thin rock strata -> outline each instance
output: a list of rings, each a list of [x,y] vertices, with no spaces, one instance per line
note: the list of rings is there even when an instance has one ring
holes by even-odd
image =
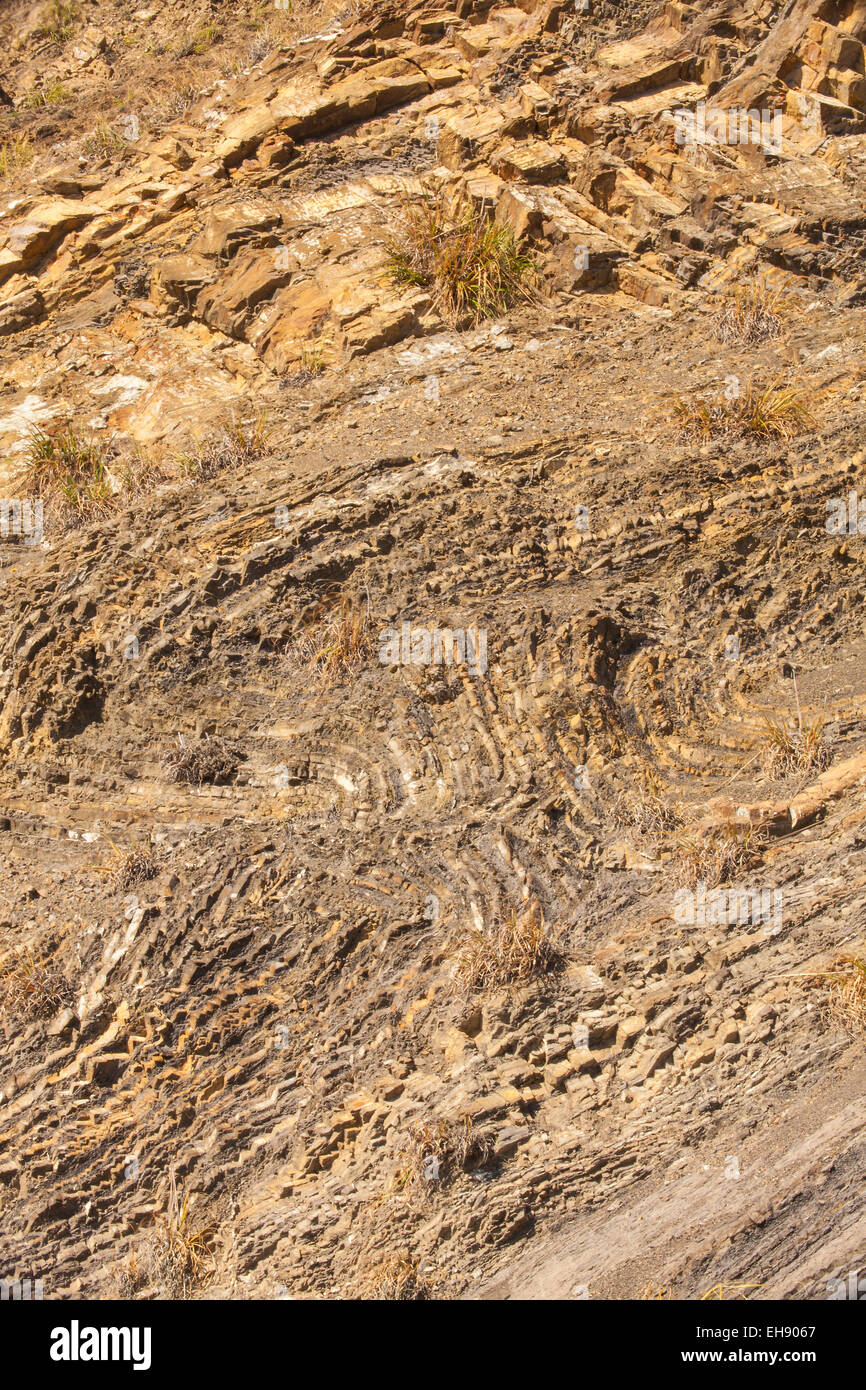
[[[105,4],[91,4],[67,40],[40,39],[23,7],[0,27],[11,54],[0,149],[34,133],[36,159],[0,183],[0,501],[0,838],[0,1276],[44,1279],[46,1297],[161,1297],[694,1298],[719,1285],[770,1298],[817,1299],[862,1261],[863,1017],[834,1007],[830,978],[840,954],[864,955],[866,711],[864,400],[866,3],[489,5],[321,9],[250,54],[251,31],[226,29],[210,68],[194,12],[182,10],[201,87],[157,121],[128,101],[120,144],[52,150],[26,93],[67,83],[72,122],[125,68]],[[387,263],[400,215],[424,195],[492,216],[534,263],[534,293],[491,319],[447,321],[429,285],[397,283]],[[34,430],[92,439],[104,452],[109,491],[76,514],[55,495],[26,512]],[[776,428],[751,428],[738,406],[775,382],[798,403]],[[170,1243],[178,1193],[187,1199],[200,1244]],[[741,315],[756,284],[771,297],[772,332]]]

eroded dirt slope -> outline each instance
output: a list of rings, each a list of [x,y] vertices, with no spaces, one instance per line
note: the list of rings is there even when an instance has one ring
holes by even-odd
[[[179,1190],[204,1236],[188,1292],[218,1298],[381,1295],[398,1261],[432,1297],[697,1297],[717,1286],[753,1297],[816,1298],[865,1259],[863,1033],[842,1023],[810,976],[866,939],[866,642],[862,614],[865,535],[826,527],[835,498],[856,518],[864,481],[866,4],[857,3],[494,5],[463,0],[453,9],[379,5],[289,15],[260,6],[82,3],[66,31],[43,34],[46,6],[6,7],[0,145],[11,152],[0,203],[3,496],[24,499],[29,430],[71,428],[113,443],[113,505],[76,527],[49,506],[40,545],[5,527],[0,574],[0,957],[0,1274],[44,1277],[46,1298],[170,1294],[152,1254]],[[538,265],[539,295],[493,322],[449,326],[426,288],[395,285],[384,266],[402,202],[438,188],[488,207],[520,237]],[[806,394],[815,422],[792,438],[683,438],[673,405],[777,379]],[[724,891],[780,894],[778,917],[682,922],[674,898],[694,845],[751,835],[752,852],[729,869]],[[463,940],[541,913],[559,954],[550,970],[507,987],[464,988],[454,973]],[[680,144],[671,112],[700,102],[780,112],[781,145]],[[485,632],[485,666],[382,664],[380,633],[403,626]],[[780,336],[750,346],[717,338],[723,294],[761,277],[785,293]],[[180,460],[234,412],[267,418],[267,442],[241,464],[198,474]],[[467,1126],[487,1147],[479,1163],[410,1175],[420,1127]],[[825,721],[826,757],[789,773],[766,766],[767,721]],[[170,777],[177,737],[225,739],[232,759],[218,782],[187,785]],[[369,645],[345,670],[322,672],[341,611],[365,623]],[[49,970],[56,993],[34,1017],[26,970]],[[119,871],[131,850],[147,850],[149,878]]]

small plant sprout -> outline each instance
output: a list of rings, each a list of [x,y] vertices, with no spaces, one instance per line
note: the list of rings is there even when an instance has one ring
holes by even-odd
[[[79,6],[72,0],[52,0],[47,9],[47,13],[39,33],[57,45],[63,45],[72,35],[79,12]]]
[[[70,98],[70,93],[58,79],[30,89],[23,98],[23,105],[31,109],[37,109],[45,106],[58,104]]]

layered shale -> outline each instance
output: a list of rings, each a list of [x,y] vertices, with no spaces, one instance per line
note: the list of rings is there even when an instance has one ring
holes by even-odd
[[[4,12],[0,184],[0,592],[0,1276],[44,1278],[46,1298],[176,1295],[157,1252],[184,1196],[201,1241],[182,1291],[217,1298],[384,1296],[396,1281],[433,1298],[695,1298],[718,1286],[757,1297],[816,1298],[863,1259],[863,1018],[841,1008],[829,977],[866,939],[866,634],[864,630],[866,347],[866,5],[858,0],[704,4],[345,5],[292,16],[258,5],[120,5],[99,0],[51,31],[46,5],[17,4]],[[388,268],[401,218],[422,199],[456,203],[508,230],[534,267],[533,293],[491,318],[448,318],[431,285],[400,282]],[[52,493],[34,525],[33,430],[104,446],[108,494],[79,512]],[[465,972],[466,949],[541,924],[550,956],[510,981]],[[803,403],[802,416],[773,427],[740,427],[733,406],[772,386]],[[723,332],[756,285],[775,322],[772,332]],[[698,112],[747,113],[709,135],[693,139]]]

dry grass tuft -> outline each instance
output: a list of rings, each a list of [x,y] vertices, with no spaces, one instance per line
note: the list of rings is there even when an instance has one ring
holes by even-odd
[[[63,44],[72,36],[79,13],[79,8],[75,0],[51,0],[45,17],[41,26],[36,32],[38,36],[46,37],[59,46]]]
[[[405,1162],[399,1176],[399,1185],[404,1188],[415,1183],[430,1184],[447,1182],[462,1172],[473,1170],[483,1166],[490,1158],[493,1148],[492,1137],[475,1132],[471,1115],[456,1121],[418,1122],[412,1131],[406,1148],[399,1155]]]
[[[179,1202],[173,1170],[171,1171],[168,1210],[156,1228],[121,1269],[118,1279],[117,1297],[128,1299],[176,1300],[189,1298],[194,1292],[206,1285],[212,1271],[212,1255],[213,1233],[209,1227],[192,1230],[188,1192]]]
[[[319,618],[290,648],[290,660],[295,664],[315,670],[325,684],[343,677],[359,666],[373,653],[372,624],[369,603],[359,606],[351,596],[344,594],[336,607]]]
[[[752,345],[779,337],[784,327],[781,314],[793,307],[792,301],[779,290],[772,290],[764,279],[740,288],[729,297],[715,320],[715,331],[718,339],[727,344]]]
[[[799,772],[819,772],[828,766],[832,755],[824,736],[825,719],[819,716],[811,723],[804,723],[801,718],[797,727],[791,722],[785,722],[771,719],[766,721],[766,742],[761,751],[761,764],[764,774],[771,779],[783,778]]]
[[[786,440],[817,427],[817,421],[804,392],[777,381],[761,386],[751,382],[734,400],[711,403],[703,399],[689,400],[677,398],[673,407],[674,418],[685,437],[703,441],[734,436],[744,436],[759,440]]]
[[[459,943],[456,951],[454,976],[466,992],[496,989],[526,981],[548,972],[560,962],[561,955],[547,933],[541,906],[537,899],[531,899],[519,914],[514,911],[487,933],[470,928]]]
[[[431,1297],[430,1285],[419,1271],[419,1260],[413,1260],[406,1255],[391,1255],[371,1271],[362,1288],[361,1297],[369,1301],[424,1301]]]
[[[838,956],[828,969],[811,974],[807,978],[810,984],[826,990],[826,1001],[823,1011],[824,1019],[828,1024],[838,1026],[854,1037],[861,1036],[866,1032],[866,956],[846,952]]]
[[[24,1022],[53,1017],[61,1008],[74,1006],[74,994],[71,986],[61,971],[33,952],[29,947],[19,949],[9,962],[0,965],[0,1009],[13,1020]]]
[[[510,228],[497,225],[487,214],[466,203],[451,203],[428,195],[419,200],[402,200],[399,233],[388,241],[387,274],[398,283],[430,289],[435,307],[448,324],[479,324],[483,318],[496,317],[517,303],[533,301],[535,270],[531,257],[522,252]]]
[[[749,825],[742,828],[732,823],[702,834],[674,836],[673,845],[676,881],[683,886],[693,888],[700,882],[711,888],[734,880],[742,873],[760,863],[762,851],[769,841],[766,831]]]
[[[82,143],[82,149],[85,155],[100,159],[112,159],[124,151],[130,142],[116,127],[104,121],[99,123],[84,139]]]
[[[255,67],[271,54],[276,47],[276,40],[271,38],[269,26],[266,24],[262,33],[257,35],[250,43],[247,50],[245,61],[248,68]]]
[[[178,735],[177,746],[163,755],[162,764],[169,781],[191,785],[222,784],[230,780],[237,768],[239,760],[238,753],[229,743],[218,737],[204,736],[191,744],[187,743],[183,735]]]
[[[67,526],[105,514],[115,505],[116,495],[108,475],[107,462],[111,454],[111,445],[92,439],[86,440],[76,434],[71,428],[52,436],[37,428],[32,428],[29,434],[25,463],[27,488],[34,496],[47,500],[56,507],[62,522]]]
[[[128,454],[118,470],[118,475],[121,487],[124,493],[130,496],[137,496],[147,492],[168,480],[168,475],[160,462],[151,456],[145,455],[140,446],[135,445]]]
[[[6,179],[31,164],[36,154],[36,150],[30,139],[23,135],[19,135],[4,143],[0,148],[0,179]]]
[[[152,879],[158,874],[160,866],[160,857],[149,837],[144,846],[133,845],[129,850],[123,850],[112,844],[115,857],[115,863],[113,868],[114,886],[117,891],[125,891]]]
[[[29,109],[36,109],[50,105],[59,104],[69,99],[72,95],[59,80],[32,87],[25,95],[22,100],[23,106]]]
[[[324,373],[326,367],[323,344],[317,343],[308,347],[302,346],[300,363],[294,372],[287,374],[285,380],[292,385],[304,385]]]
[[[175,53],[175,57],[182,58],[192,56],[200,56],[207,52],[213,45],[222,39],[222,31],[215,23],[205,23],[200,25],[193,31],[188,31],[182,36]]]
[[[613,803],[614,820],[618,827],[636,829],[639,834],[657,838],[679,828],[682,821],[678,807],[670,804],[663,796],[660,785],[650,773],[642,786],[637,786],[616,796]]]
[[[747,1301],[749,1292],[763,1287],[761,1283],[726,1284],[720,1283],[713,1286],[700,1295],[700,1301]]]
[[[154,130],[158,130],[162,127],[186,116],[199,97],[200,89],[187,80],[175,80],[157,91],[142,110],[143,124]]]
[[[220,425],[216,432],[203,441],[196,441],[191,451],[178,457],[182,472],[200,482],[205,482],[230,469],[236,472],[246,467],[264,453],[268,437],[265,415],[261,414],[254,419],[246,421],[237,413],[231,420]]]
[[[638,1301],[671,1301],[673,1296],[670,1286],[655,1286],[651,1281],[641,1289],[637,1295]]]

